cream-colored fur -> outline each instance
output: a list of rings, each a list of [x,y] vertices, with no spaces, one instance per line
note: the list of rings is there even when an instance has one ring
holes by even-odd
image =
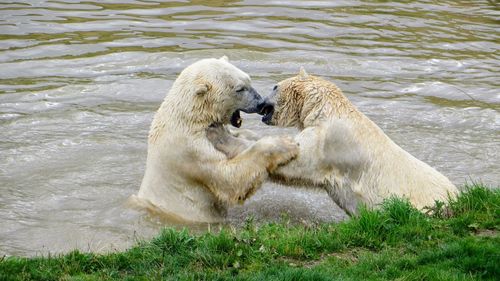
[[[458,190],[446,177],[425,163],[415,158],[396,144],[374,123],[354,106],[333,83],[308,74],[302,69],[299,75],[279,82],[273,93],[269,98],[275,102],[275,111],[268,123],[279,126],[294,126],[302,131],[294,138],[300,145],[299,156],[288,164],[279,168],[271,176],[288,184],[311,185],[324,187],[332,199],[349,214],[355,214],[361,202],[369,207],[374,207],[390,196],[407,197],[414,206],[420,209],[434,204],[435,200],[446,201],[457,194]],[[232,155],[239,155],[233,151],[245,147],[244,143],[221,133],[211,132],[209,137],[222,152],[232,147]]]
[[[217,222],[224,219],[227,206],[246,199],[255,191],[268,176],[268,172],[287,162],[297,155],[298,147],[292,139],[283,137],[265,138],[253,143],[236,157],[229,159],[222,153],[214,148],[207,138],[205,130],[211,126],[227,131],[224,125],[229,123],[231,114],[242,106],[242,101],[255,102],[248,97],[250,88],[253,92],[253,98],[263,99],[251,89],[249,76],[231,64],[224,57],[220,59],[203,59],[189,66],[179,75],[156,114],[151,125],[145,174],[138,195],[131,200],[149,208],[154,207],[178,220],[193,222]]]

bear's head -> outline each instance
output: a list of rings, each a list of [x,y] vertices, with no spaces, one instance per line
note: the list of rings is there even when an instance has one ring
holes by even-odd
[[[302,67],[298,75],[284,80],[275,85],[271,94],[266,99],[267,105],[263,108],[262,113],[264,114],[262,121],[268,125],[274,125],[284,127],[302,127],[302,122],[301,118],[307,96],[317,77],[307,74],[305,70]]]
[[[269,125],[274,125],[284,127],[295,127],[302,129],[333,115],[339,115],[350,114],[355,111],[354,107],[343,94],[341,90],[333,83],[319,77],[307,74],[305,70],[302,68],[297,76],[284,80],[275,85],[271,94],[267,97],[265,106],[260,112],[263,116],[262,121]]]
[[[231,124],[237,127],[241,126],[241,121],[239,111],[250,113],[258,113],[265,105],[264,100],[251,85],[251,80],[248,74],[229,63],[228,59],[225,56],[219,59],[204,59],[196,62],[184,69],[175,82],[169,95],[175,95],[173,103],[179,109],[179,114],[189,122],[193,122],[204,126],[216,124]]]

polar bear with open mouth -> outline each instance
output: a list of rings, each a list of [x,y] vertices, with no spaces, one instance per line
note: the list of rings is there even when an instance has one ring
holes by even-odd
[[[146,169],[139,192],[132,200],[142,205],[151,206],[175,219],[184,222],[219,222],[224,220],[227,207],[249,197],[268,178],[268,173],[273,171],[280,165],[286,163],[298,155],[298,145],[289,137],[265,137],[253,143],[236,157],[229,159],[221,152],[216,149],[207,138],[206,129],[210,127],[220,129],[229,132],[225,125],[230,123],[238,127],[241,123],[239,112],[256,113],[266,106],[264,99],[252,88],[249,75],[228,62],[227,56],[219,59],[204,59],[194,63],[183,70],[175,81],[156,114],[150,128]]]
[[[299,75],[282,81],[275,86],[271,95],[267,99],[270,104],[261,110],[264,115],[262,120],[265,124],[286,127],[295,127],[302,131],[294,139],[300,146],[300,152],[296,159],[274,171],[271,177],[286,184],[311,185],[323,187],[334,201],[349,214],[356,214],[361,203],[371,207],[377,206],[385,199],[392,196],[408,198],[413,205],[420,209],[434,204],[436,200],[447,202],[449,198],[455,196],[458,192],[457,188],[443,175],[425,163],[415,158],[392,141],[378,126],[362,113],[347,99],[336,85],[321,78],[309,75],[302,68]],[[215,128],[210,128],[206,134],[217,149],[224,152],[229,158],[238,156],[248,146],[248,141],[233,136]]]

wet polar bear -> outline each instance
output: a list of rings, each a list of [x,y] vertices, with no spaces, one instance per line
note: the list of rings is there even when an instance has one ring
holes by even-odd
[[[258,112],[265,104],[261,96],[252,88],[249,75],[229,63],[226,56],[219,59],[203,59],[189,66],[180,73],[157,112],[151,125],[148,143],[148,153],[145,173],[138,195],[132,199],[145,207],[167,214],[170,218],[185,222],[218,222],[224,219],[226,207],[239,201],[244,200],[253,193],[276,167],[287,162],[297,155],[298,147],[291,138],[281,137],[269,137],[258,140],[237,156],[229,160],[224,154],[216,150],[207,138],[205,130],[210,126],[230,132],[224,125],[230,123],[239,126],[239,109],[248,113]]]
[[[443,175],[425,163],[415,158],[396,144],[373,122],[356,108],[333,83],[308,74],[302,68],[298,76],[281,81],[274,87],[273,92],[267,99],[275,105],[263,109],[265,115],[262,120],[265,124],[286,127],[296,127],[302,131],[294,138],[300,145],[299,156],[288,164],[279,168],[272,174],[273,178],[289,184],[312,185],[324,187],[334,201],[349,214],[355,214],[361,202],[369,207],[377,206],[386,198],[391,196],[406,197],[416,207],[420,209],[434,204],[435,200],[446,201],[458,192],[456,187]],[[247,146],[248,142],[211,128],[206,134],[217,148],[222,151],[229,157],[234,157]]]

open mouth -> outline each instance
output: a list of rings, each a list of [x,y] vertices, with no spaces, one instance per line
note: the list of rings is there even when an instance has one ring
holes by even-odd
[[[240,111],[238,110],[236,110],[232,115],[230,121],[231,125],[237,128],[241,127],[242,123],[242,119],[240,115]]]
[[[262,120],[262,122],[268,125],[271,125],[271,121],[273,116],[274,110],[274,106],[272,105],[267,105],[261,110],[260,114],[264,115],[263,116],[261,120]]]

